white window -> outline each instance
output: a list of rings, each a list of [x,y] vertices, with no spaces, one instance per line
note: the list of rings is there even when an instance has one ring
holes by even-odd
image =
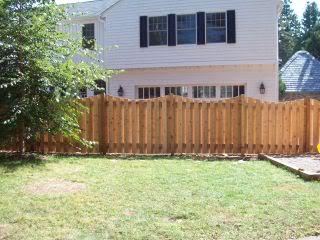
[[[178,15],[177,18],[177,39],[178,44],[196,44],[196,15],[194,14],[191,14],[187,15]]]
[[[141,87],[139,88],[138,89],[138,95],[139,99],[148,99],[160,97],[160,87]]]
[[[216,87],[214,86],[194,86],[193,89],[193,98],[216,98]]]
[[[188,97],[188,87],[184,86],[178,86],[176,87],[165,87],[165,95],[166,95],[175,94],[173,95]]]
[[[102,80],[96,80],[95,82],[97,87],[98,88],[94,90],[94,95],[98,95],[101,94],[106,93],[106,82]]]
[[[94,32],[95,25],[92,23],[88,24],[84,24],[82,28],[82,38],[83,36],[82,42],[82,46],[83,48],[93,50],[95,46],[95,30]]]
[[[87,89],[85,88],[83,89],[81,89],[79,93],[80,98],[86,98],[87,96]]]
[[[167,16],[161,16],[157,17],[149,17],[149,45],[152,46],[167,45],[168,43],[168,31]]]
[[[245,95],[245,86],[243,85],[231,85],[229,86],[221,86],[221,88],[220,92],[221,98],[229,98],[236,97],[241,95]]]
[[[217,43],[226,42],[226,14],[225,12],[221,12],[219,13],[207,13],[206,16],[206,42],[209,43]]]

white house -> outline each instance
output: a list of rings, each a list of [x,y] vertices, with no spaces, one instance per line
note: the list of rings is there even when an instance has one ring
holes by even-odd
[[[106,68],[123,69],[124,73],[115,76],[107,82],[106,90],[108,94],[130,98],[152,98],[172,93],[193,98],[224,98],[237,96],[241,94],[260,99],[278,101],[278,16],[281,6],[281,0],[149,0],[96,0],[72,5],[72,11],[83,12],[83,16],[74,18],[72,31],[82,31],[83,37],[89,39],[95,39],[96,44],[106,48],[116,45],[119,47],[107,51],[102,56]],[[261,93],[262,84],[265,89],[265,94]],[[91,47],[89,43],[83,47]],[[88,95],[94,94],[89,90]]]

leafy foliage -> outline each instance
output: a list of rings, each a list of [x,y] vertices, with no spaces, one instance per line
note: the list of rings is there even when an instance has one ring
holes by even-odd
[[[281,74],[279,77],[279,90],[280,96],[284,94],[286,90],[286,85],[282,79],[281,78]]]
[[[101,50],[97,48],[93,51],[82,49],[81,38],[75,38],[60,30],[59,24],[68,22],[67,10],[55,4],[54,0],[0,0],[0,107],[0,143],[4,143],[19,132],[21,139],[30,140],[37,138],[42,132],[61,133],[65,136],[81,141],[78,120],[79,116],[84,109],[78,100],[79,89],[89,88],[95,89],[95,80],[108,78],[115,72],[103,69],[97,56]],[[74,60],[76,56],[91,61],[87,62]]]

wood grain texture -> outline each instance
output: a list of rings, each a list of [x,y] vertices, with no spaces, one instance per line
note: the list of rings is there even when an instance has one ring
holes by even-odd
[[[86,108],[79,120],[79,126],[81,130],[81,137],[87,141],[99,143],[90,147],[85,147],[61,134],[43,134],[33,145],[32,149],[42,153],[73,153],[77,152],[86,153],[145,153],[152,154],[169,153],[173,154],[194,153],[229,153],[256,154],[260,153],[279,154],[313,153],[317,152],[317,146],[320,142],[320,101],[308,99],[282,103],[271,103],[249,98],[244,96],[216,101],[189,99],[172,95],[150,100],[133,100],[101,95],[81,100]],[[11,143],[3,149],[12,152],[17,149],[18,139],[12,138]]]

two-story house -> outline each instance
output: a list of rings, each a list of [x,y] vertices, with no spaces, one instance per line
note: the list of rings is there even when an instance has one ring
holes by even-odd
[[[192,98],[223,98],[234,97],[242,94],[259,99],[278,101],[278,17],[281,7],[281,0],[143,0],[97,0],[88,2],[72,4],[72,12],[80,12],[84,14],[73,19],[74,26],[72,31],[81,31],[85,39],[95,39],[95,43],[105,48],[117,45],[118,47],[105,52],[102,57],[106,68],[126,70],[124,72],[111,78],[105,86],[107,93],[115,96],[122,95],[128,98],[145,99],[167,95],[171,93]],[[82,94],[95,94],[89,91]],[[99,85],[104,87],[104,83],[100,81]]]

